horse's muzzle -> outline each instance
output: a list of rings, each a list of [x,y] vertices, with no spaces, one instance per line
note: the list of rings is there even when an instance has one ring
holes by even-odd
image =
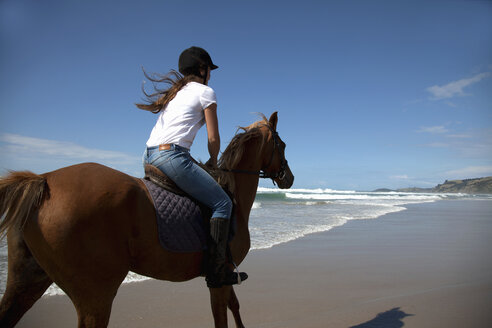
[[[289,167],[287,166],[286,168],[279,177],[275,179],[275,181],[280,189],[289,189],[293,184],[294,180],[294,176],[291,171]]]

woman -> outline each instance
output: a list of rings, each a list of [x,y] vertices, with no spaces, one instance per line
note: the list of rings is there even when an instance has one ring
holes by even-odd
[[[216,167],[217,159],[220,149],[220,139],[218,127],[216,94],[213,89],[208,86],[210,71],[218,68],[212,61],[211,57],[204,49],[197,47],[192,47],[183,51],[179,58],[179,71],[183,76],[174,71],[161,78],[145,76],[153,82],[164,82],[170,84],[170,88],[163,90],[156,89],[154,94],[145,94],[149,100],[149,104],[137,104],[138,108],[150,111],[159,115],[155,125],[146,144],[146,150],[144,154],[144,162],[156,166],[178,185],[181,189],[197,200],[211,208],[213,213],[210,222],[211,245],[209,245],[209,258],[206,276],[207,287],[214,288],[238,283],[238,275],[230,269],[226,259],[226,253],[232,207],[232,202],[228,196],[213,178],[193,161],[189,151],[198,130],[205,124],[207,125],[209,159],[206,165]],[[240,278],[244,279],[248,276],[242,273]]]

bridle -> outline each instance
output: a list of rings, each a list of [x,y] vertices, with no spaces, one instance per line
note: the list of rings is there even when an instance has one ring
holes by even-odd
[[[255,171],[236,169],[220,169],[223,171],[234,173],[241,173],[246,174],[257,175],[261,178],[268,178],[272,179],[273,184],[276,185],[274,178],[275,179],[282,180],[285,178],[288,161],[285,159],[285,155],[280,152],[280,138],[277,132],[273,130],[271,126],[267,124],[263,124],[270,130],[274,142],[274,146],[272,152],[268,165],[266,167],[267,169],[262,169],[259,171]],[[281,164],[280,169],[276,172],[268,172],[267,170],[272,164],[277,148],[281,159]]]

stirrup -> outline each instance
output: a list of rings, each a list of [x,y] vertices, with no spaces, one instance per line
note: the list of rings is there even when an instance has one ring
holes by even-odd
[[[242,283],[242,281],[245,281],[248,277],[247,273],[243,272],[238,273],[236,272],[232,272],[232,271],[226,273],[224,278],[222,281],[210,280],[206,280],[207,284],[207,287],[212,288],[220,288],[224,286],[238,285]]]
[[[237,276],[237,280],[236,278],[237,284],[237,285],[241,285],[242,281],[245,281],[248,277],[248,275],[247,274],[243,272],[244,273],[239,272],[239,268],[238,267],[235,263],[236,262],[232,261],[232,255],[231,257],[231,261],[235,269]]]
[[[243,272],[231,272],[227,274],[224,280],[223,285],[239,285],[248,278],[248,277],[247,273]]]
[[[207,281],[207,286],[210,288],[219,288],[225,285],[225,286],[236,285],[241,285],[242,282],[248,279],[248,274],[244,272],[239,272],[239,269],[237,265],[233,262],[232,263],[234,266],[236,271],[227,271],[224,276],[223,281],[218,281],[214,279],[208,280]]]

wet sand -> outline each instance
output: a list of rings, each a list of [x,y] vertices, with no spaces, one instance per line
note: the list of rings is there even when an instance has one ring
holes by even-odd
[[[305,328],[346,327],[368,328],[373,327],[389,328],[406,327],[488,327],[492,321],[492,201],[456,200],[410,205],[406,211],[389,214],[374,220],[353,221],[327,232],[313,234],[301,239],[267,249],[252,251],[240,268],[250,275],[250,280],[235,289],[241,305],[241,311],[246,327],[301,327]],[[109,327],[213,327],[208,291],[202,278],[183,283],[173,283],[152,280],[124,285],[120,289],[114,303]],[[66,296],[42,297],[22,319],[17,327],[77,327],[76,311]],[[229,327],[235,327],[231,315]]]

